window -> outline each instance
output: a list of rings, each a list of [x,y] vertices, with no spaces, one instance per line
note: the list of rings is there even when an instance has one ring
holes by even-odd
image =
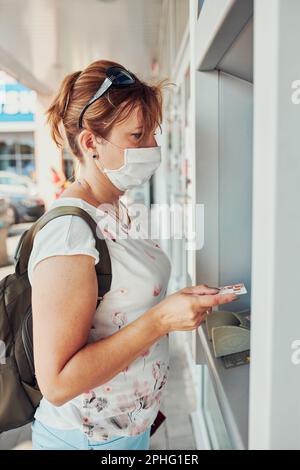
[[[12,171],[18,175],[27,176],[34,180],[35,180],[35,169],[36,171],[34,155],[34,138],[32,132],[22,132],[18,133],[0,133],[0,171]],[[15,182],[10,184],[16,184]]]

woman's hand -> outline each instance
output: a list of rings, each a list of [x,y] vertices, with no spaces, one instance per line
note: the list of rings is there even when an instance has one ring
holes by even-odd
[[[158,304],[156,305],[157,311],[163,334],[167,334],[171,331],[184,330],[192,330],[197,328],[206,318],[208,314],[212,311],[212,307],[237,300],[239,297],[234,294],[218,294],[219,289],[210,287],[205,284],[196,286],[186,287],[168,296]]]

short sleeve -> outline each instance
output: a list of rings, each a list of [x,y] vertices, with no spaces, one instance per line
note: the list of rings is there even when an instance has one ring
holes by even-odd
[[[92,231],[88,224],[80,217],[71,215],[64,215],[52,220],[45,225],[35,236],[32,250],[29,258],[28,267],[28,278],[31,285],[32,275],[35,266],[44,259],[52,256],[63,255],[68,255],[85,254],[94,257],[95,265],[99,262],[99,253],[96,247],[96,242]]]

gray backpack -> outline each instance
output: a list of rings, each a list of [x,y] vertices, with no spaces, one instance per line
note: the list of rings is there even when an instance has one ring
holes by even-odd
[[[33,353],[31,296],[31,287],[28,277],[27,270],[28,262],[36,233],[52,219],[65,215],[75,215],[84,219],[92,229],[96,242],[96,247],[100,254],[99,263],[95,266],[98,282],[98,306],[105,293],[109,291],[112,277],[110,256],[105,239],[98,236],[96,231],[97,225],[93,218],[82,208],[71,206],[60,206],[48,211],[33,224],[21,237],[15,253],[15,272],[4,277],[0,282],[0,433],[12,429],[22,426],[32,421],[36,409],[42,397],[35,376]]]

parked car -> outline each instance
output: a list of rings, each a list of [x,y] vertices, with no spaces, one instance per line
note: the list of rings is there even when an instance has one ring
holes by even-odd
[[[9,202],[9,210],[11,214],[12,223],[28,222],[37,220],[45,211],[45,203],[39,196],[37,186],[29,177],[18,175],[12,172],[0,171],[0,192]]]

